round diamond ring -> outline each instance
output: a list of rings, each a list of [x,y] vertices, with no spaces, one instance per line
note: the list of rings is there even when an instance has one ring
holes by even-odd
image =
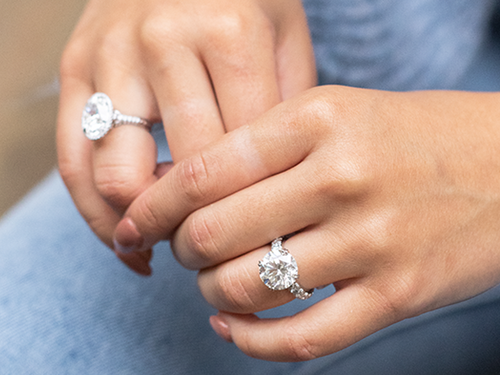
[[[314,290],[306,291],[298,284],[297,280],[299,276],[297,264],[294,258],[287,249],[282,246],[284,241],[283,237],[279,237],[272,242],[271,249],[258,264],[260,277],[266,286],[273,290],[281,290],[290,289],[290,292],[297,298],[303,300],[310,298]]]
[[[105,93],[95,93],[87,102],[83,111],[82,118],[82,128],[85,135],[91,140],[97,140],[103,137],[114,127],[122,125],[133,125],[138,126],[150,131],[152,126],[152,123],[145,119],[139,117],[123,115],[118,110],[114,109],[110,98]]]

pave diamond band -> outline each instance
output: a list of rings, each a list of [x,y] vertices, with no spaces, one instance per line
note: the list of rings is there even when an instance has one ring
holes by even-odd
[[[114,127],[125,125],[132,125],[141,127],[148,131],[151,131],[152,123],[147,120],[140,117],[124,115],[119,112],[118,110],[114,109],[110,98],[105,93],[95,93],[87,102],[82,114],[82,128],[85,135],[91,140],[97,140],[103,137]]]
[[[282,290],[289,289],[292,294],[297,298],[303,300],[310,298],[314,290],[306,291],[298,284],[297,280],[299,276],[297,263],[294,258],[287,249],[283,247],[284,237],[279,237],[274,240],[271,245],[271,249],[258,264],[260,277],[266,286],[273,290]]]

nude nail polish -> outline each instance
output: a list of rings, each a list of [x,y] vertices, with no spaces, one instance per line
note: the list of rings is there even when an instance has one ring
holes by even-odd
[[[209,321],[214,331],[222,338],[229,343],[233,342],[231,335],[229,326],[225,320],[220,315],[210,316]]]
[[[131,253],[140,249],[144,242],[144,239],[138,231],[133,221],[129,218],[124,218],[118,225],[115,231],[115,235],[113,241],[114,246],[114,250],[123,254],[127,254]]]
[[[116,252],[115,253],[120,260],[132,270],[139,274],[143,276],[150,276],[152,273],[151,267],[150,267],[148,258],[143,256],[143,252],[139,253],[124,254]]]

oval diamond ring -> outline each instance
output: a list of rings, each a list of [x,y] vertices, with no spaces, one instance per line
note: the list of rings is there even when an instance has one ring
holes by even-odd
[[[133,125],[141,127],[150,132],[152,125],[152,123],[147,120],[140,117],[123,115],[118,110],[114,109],[110,98],[105,93],[95,93],[87,102],[83,111],[82,118],[82,128],[85,135],[91,140],[97,140],[103,137],[114,127],[125,125]]]

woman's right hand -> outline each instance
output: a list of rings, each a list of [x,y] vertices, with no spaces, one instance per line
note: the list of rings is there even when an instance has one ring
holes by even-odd
[[[163,121],[174,163],[191,155],[205,145],[217,139],[226,132],[248,123],[278,103],[314,85],[316,81],[313,53],[304,12],[300,0],[182,0],[91,0],[88,5],[64,53],[61,68],[61,93],[57,140],[60,172],[79,210],[91,228],[103,242],[113,248],[112,235],[117,224],[130,203],[169,169],[156,165],[156,146],[151,135],[139,127],[123,126],[114,129],[102,139],[93,143],[83,136],[80,123],[84,104],[94,92],[104,92],[112,99],[114,107],[124,114],[138,116],[154,121]],[[150,252],[140,254],[119,255],[121,259],[139,273],[148,274],[151,270],[135,257],[150,257]]]

